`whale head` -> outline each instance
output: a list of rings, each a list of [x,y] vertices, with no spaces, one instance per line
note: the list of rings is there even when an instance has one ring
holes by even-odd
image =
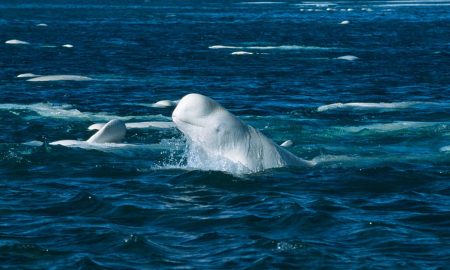
[[[126,127],[123,121],[115,119],[114,119],[105,124],[102,128],[87,140],[87,142],[92,143],[116,143],[120,142],[125,138],[126,132]]]
[[[185,135],[187,139],[196,144],[205,150],[220,153],[223,149],[231,150],[238,146],[236,145],[245,135],[248,127],[232,114],[211,98],[198,94],[188,94],[181,99],[172,114],[173,121],[178,129]]]

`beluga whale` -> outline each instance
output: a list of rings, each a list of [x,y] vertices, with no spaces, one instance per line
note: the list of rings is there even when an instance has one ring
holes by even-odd
[[[105,125],[87,140],[86,141],[70,140],[62,140],[49,143],[51,145],[71,146],[80,147],[85,147],[93,144],[97,144],[114,143],[114,144],[122,142],[125,137],[126,133],[126,127],[124,122],[120,120],[114,119],[105,124]]]
[[[189,150],[195,163],[199,163],[202,168],[243,173],[251,173],[261,171],[266,169],[290,166],[295,166],[310,167],[315,165],[315,162],[301,159],[275,143],[253,127],[246,124],[239,119],[214,100],[206,96],[193,93],[185,96],[181,99],[172,114],[172,119],[176,126],[186,137],[188,147],[195,150]],[[189,161],[188,156],[188,166],[190,166]]]

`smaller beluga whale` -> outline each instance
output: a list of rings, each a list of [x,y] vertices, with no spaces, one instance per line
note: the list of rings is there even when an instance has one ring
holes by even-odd
[[[90,145],[107,144],[120,144],[125,137],[126,133],[126,127],[124,122],[120,120],[115,119],[110,121],[103,126],[93,135],[89,139],[85,141],[71,140],[63,140],[55,141],[48,144],[53,145],[58,145],[71,147],[91,148]]]
[[[27,81],[32,82],[42,82],[61,81],[89,81],[94,80],[91,78],[86,76],[72,75],[47,75],[45,76],[35,76],[32,78],[27,80]]]
[[[202,169],[244,173],[252,173],[272,168],[291,166],[310,167],[316,165],[315,161],[301,159],[275,143],[259,131],[243,122],[214,100],[201,94],[188,94],[182,98],[173,112],[172,119],[176,126],[186,136],[188,148],[187,166]]]

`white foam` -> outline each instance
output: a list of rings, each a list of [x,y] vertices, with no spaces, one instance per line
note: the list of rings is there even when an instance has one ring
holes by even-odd
[[[339,60],[354,61],[360,59],[356,56],[350,55],[344,55],[346,56],[342,56],[335,58]]]
[[[383,103],[385,102],[377,103],[354,102],[352,103],[336,103],[325,105],[318,107],[317,111],[320,112],[331,110],[342,109],[359,109],[363,110],[384,109],[388,109],[395,110],[408,108],[420,104],[425,104],[427,103],[411,102],[405,102]]]
[[[254,54],[252,52],[240,51],[234,51],[236,52],[232,52],[231,55],[250,55]]]
[[[72,75],[49,75],[47,76],[41,76],[30,79],[29,79],[26,81],[33,82],[39,82],[58,81],[88,81],[93,80],[92,78],[84,76]]]
[[[48,25],[44,23],[40,23],[40,24],[35,25],[38,27],[47,27]]]
[[[329,165],[330,163],[335,165],[336,163],[341,162],[353,162],[358,160],[361,158],[344,155],[321,155],[312,159],[312,162],[316,165]]]
[[[145,129],[150,128],[161,129],[165,129],[174,128],[175,126],[176,125],[172,122],[156,121],[148,121],[144,122],[135,122],[125,123],[126,128],[129,129]],[[102,128],[106,123],[97,123],[88,127],[88,130],[98,130]]]
[[[251,171],[246,167],[239,163],[233,162],[227,159],[220,155],[216,155],[212,153],[206,153],[199,147],[194,144],[187,143],[184,154],[184,158],[186,161],[186,165],[185,169],[197,169],[205,171],[211,171],[209,170],[217,171],[221,171],[230,173],[238,175],[251,173]]]
[[[65,44],[63,45],[62,46],[62,47],[67,48],[73,48],[74,46],[70,44]]]
[[[350,23],[350,21],[346,20],[343,21],[339,23],[342,25],[346,25]]]
[[[31,73],[22,73],[24,74],[20,74],[15,77],[20,78],[29,78],[38,77],[42,75],[38,75]]]
[[[6,44],[15,45],[27,45],[31,43],[28,42],[15,39],[11,39],[13,40],[8,40],[4,43]]]

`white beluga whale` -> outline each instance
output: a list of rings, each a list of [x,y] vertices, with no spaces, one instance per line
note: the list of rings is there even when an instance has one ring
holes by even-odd
[[[48,75],[44,76],[40,76],[29,79],[26,81],[33,82],[39,82],[58,81],[87,81],[94,80],[91,78],[86,76],[70,75]]]
[[[244,123],[217,102],[210,98],[199,94],[188,94],[182,98],[173,112],[172,118],[176,126],[185,136],[188,143],[188,147],[194,148],[195,155],[194,159],[199,162],[201,167],[214,170],[226,170],[232,165],[230,170],[235,170],[237,167],[237,172],[257,172],[265,169],[289,166],[314,166],[316,162],[304,160],[294,155],[276,144],[256,129]]]
[[[39,75],[31,73],[22,73],[24,74],[20,74],[15,77],[20,78],[29,78],[38,77],[42,75]]]
[[[129,129],[152,129],[150,128],[159,129],[165,129],[174,128],[175,126],[176,125],[172,122],[162,121],[149,121],[145,122],[133,122],[125,123],[126,128]],[[88,130],[99,130],[106,124],[104,123],[95,123],[88,127]]]
[[[10,40],[5,41],[5,44],[16,45],[29,45],[30,43],[25,41],[14,39]]]
[[[335,58],[339,60],[354,61],[359,59],[359,57],[351,55],[344,55],[346,56],[342,56]]]
[[[178,100],[173,101],[171,100],[160,100],[150,105],[151,107],[158,108],[163,108],[174,107],[178,104]]]
[[[86,141],[70,140],[63,140],[52,142],[51,141],[50,145],[75,146],[84,146],[87,144],[99,144],[112,143],[116,144],[121,142],[125,138],[126,132],[126,127],[124,123],[120,120],[114,119],[105,124],[102,128],[98,131]]]

